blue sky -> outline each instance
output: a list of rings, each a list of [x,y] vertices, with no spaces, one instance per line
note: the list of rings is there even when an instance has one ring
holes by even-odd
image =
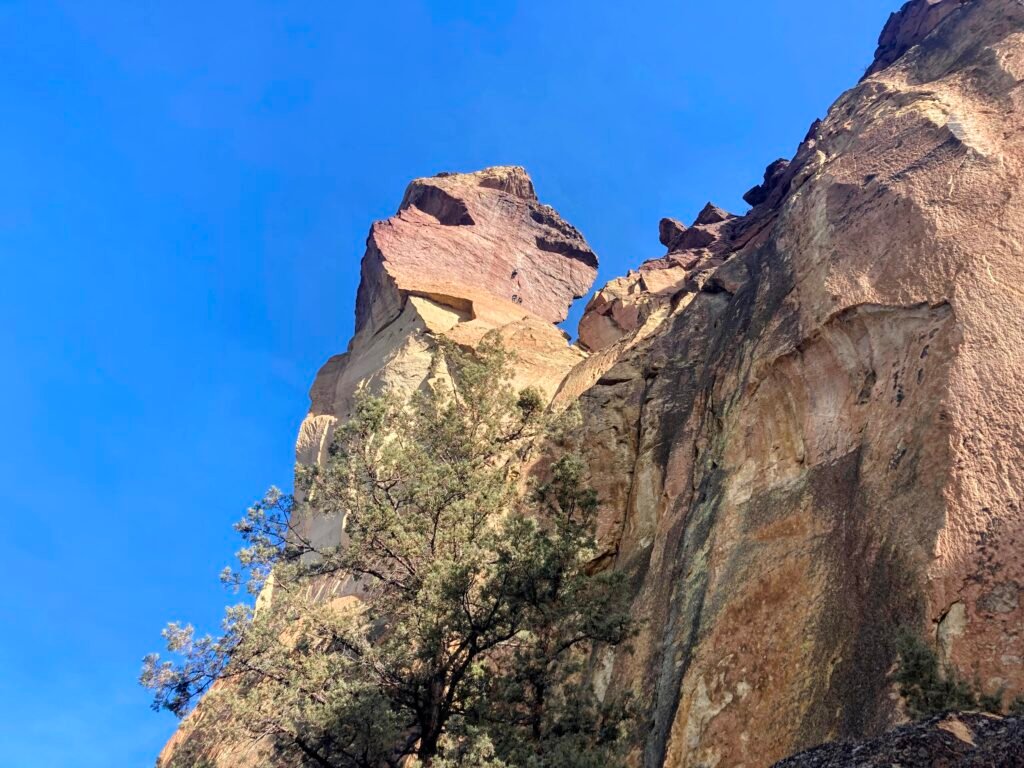
[[[791,155],[809,125],[868,65],[879,30],[898,0],[864,0],[854,5],[813,0],[747,0],[699,2],[376,0],[372,2],[66,2],[0,0],[0,355],[6,371],[0,379],[0,485],[5,495],[0,577],[0,763],[11,768],[130,768],[149,765],[176,722],[147,710],[148,696],[134,683],[140,662],[169,618],[213,625],[226,598],[216,578],[236,546],[229,526],[270,483],[288,485],[295,431],[308,404],[306,392],[320,363],[344,348],[351,331],[358,265],[370,221],[393,213],[409,178],[512,162],[529,168],[541,197],[583,231],[601,258],[601,281],[659,254],[657,219],[668,214],[689,221],[709,199],[735,210],[770,160]]]

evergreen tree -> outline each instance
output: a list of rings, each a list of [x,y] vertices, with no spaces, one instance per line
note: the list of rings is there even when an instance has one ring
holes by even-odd
[[[584,675],[598,648],[622,644],[632,632],[623,578],[614,572],[593,573],[596,496],[583,482],[584,464],[571,451],[552,457],[561,440],[536,391],[513,392],[510,356],[495,338],[486,338],[473,353],[443,344],[436,356],[432,383],[406,402],[389,395],[360,397],[351,418],[336,429],[324,465],[297,471],[301,502],[273,490],[236,526],[245,541],[237,571],[225,571],[224,580],[260,596],[254,613],[243,605],[228,609],[220,637],[197,637],[191,627],[171,623],[164,633],[172,660],[147,657],[141,681],[155,692],[154,705],[183,716],[201,696],[210,741],[257,740],[277,764],[328,768],[556,766],[570,768],[621,764],[628,701],[597,700]],[[346,542],[327,549],[307,539],[296,521],[317,513],[343,517]],[[527,492],[518,471],[532,446],[547,445],[547,482]]]

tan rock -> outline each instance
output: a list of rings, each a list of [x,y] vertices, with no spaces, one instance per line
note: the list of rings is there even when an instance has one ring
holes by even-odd
[[[356,332],[346,353],[331,358],[319,371],[310,391],[311,409],[300,428],[296,444],[296,461],[306,465],[323,461],[335,425],[350,414],[357,392],[364,390],[409,395],[427,382],[437,341],[442,338],[473,348],[488,332],[497,331],[516,356],[513,386],[535,388],[551,400],[567,375],[587,355],[553,324],[565,318],[570,302],[588,291],[596,274],[597,258],[578,231],[537,200],[530,178],[521,167],[500,167],[469,174],[446,174],[411,182],[396,216],[372,226],[362,264],[362,278],[357,299]],[[267,764],[261,745],[222,743],[200,705],[160,756],[166,762],[173,754],[203,755],[222,768]],[[302,534],[317,546],[334,546],[345,541],[342,519],[312,514],[295,522]],[[328,600],[351,597],[355,585],[345,581],[320,582],[318,599]]]
[[[670,250],[669,254],[661,258],[649,260],[625,277],[610,281],[591,298],[581,319],[578,333],[580,345],[591,351],[602,350],[641,328],[652,315],[677,303],[684,295],[698,292],[723,262],[723,254],[734,253],[745,231],[733,225],[737,218],[709,202],[689,229],[670,219],[662,219],[659,225],[659,238]]]

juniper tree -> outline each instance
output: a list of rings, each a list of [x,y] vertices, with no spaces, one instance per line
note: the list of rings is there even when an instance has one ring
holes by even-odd
[[[197,638],[192,627],[171,624],[164,633],[171,659],[149,656],[141,680],[154,691],[154,705],[184,716],[202,696],[207,737],[215,741],[258,740],[278,764],[350,768],[393,766],[599,766],[620,764],[628,702],[620,697],[599,702],[583,673],[599,647],[621,645],[632,632],[621,575],[593,572],[596,494],[583,483],[583,464],[576,454],[557,451],[560,441],[536,391],[513,392],[510,355],[490,337],[471,353],[446,344],[436,353],[434,381],[407,401],[388,395],[359,397],[352,417],[336,429],[323,465],[297,471],[301,502],[273,490],[236,526],[244,541],[237,570],[224,573],[225,581],[259,596],[255,613],[242,606],[228,609],[221,636]],[[305,536],[297,521],[319,513],[343,518],[346,542],[327,548]],[[539,443],[547,445],[547,482],[531,487],[518,474],[528,451]]]

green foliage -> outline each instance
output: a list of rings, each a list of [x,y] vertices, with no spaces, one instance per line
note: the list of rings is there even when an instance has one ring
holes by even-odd
[[[509,354],[490,337],[472,355],[448,344],[439,349],[430,386],[407,402],[391,396],[361,396],[350,419],[336,430],[324,465],[297,471],[298,501],[272,490],[236,527],[246,544],[238,553],[239,569],[224,571],[225,583],[259,596],[256,612],[230,608],[221,636],[196,638],[192,627],[171,624],[165,632],[171,662],[152,654],[145,663],[141,682],[154,690],[154,706],[183,715],[204,694],[204,721],[214,723],[225,741],[250,739],[272,747],[277,763],[346,768],[410,765],[476,768],[513,766],[583,768],[620,764],[630,702],[623,698],[598,702],[583,674],[599,648],[623,644],[632,633],[623,578],[618,573],[593,573],[596,494],[584,484],[584,463],[572,453],[553,457],[548,482],[525,494],[518,470],[532,447],[558,434],[537,392],[511,390]],[[307,524],[316,514],[343,518],[347,540],[343,546],[323,548],[306,537]]]
[[[897,646],[899,661],[894,678],[906,702],[909,714],[916,719],[924,718],[950,710],[968,710],[981,708],[996,712],[1000,712],[1002,694],[990,695],[980,695],[951,667],[942,667],[934,649],[913,632],[906,630],[897,635]]]
[[[1024,696],[1019,695],[1014,698],[1009,707],[1009,714],[1018,717],[1024,717]]]

